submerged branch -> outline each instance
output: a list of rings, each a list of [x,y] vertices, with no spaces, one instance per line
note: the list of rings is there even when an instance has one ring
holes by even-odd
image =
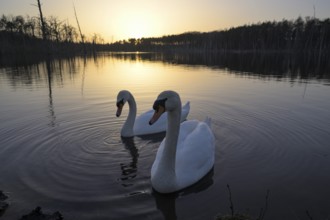
[[[229,193],[229,199],[230,203],[231,215],[233,218],[234,214],[234,205],[233,205],[231,192],[229,184],[227,184],[227,188]]]

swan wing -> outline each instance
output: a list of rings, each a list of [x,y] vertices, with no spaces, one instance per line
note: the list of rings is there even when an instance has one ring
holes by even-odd
[[[166,112],[163,114],[161,116],[153,125],[149,125],[149,122],[154,113],[154,110],[150,110],[146,112],[145,112],[137,117],[135,121],[133,129],[135,135],[143,135],[157,133],[165,131],[167,126],[167,114]]]
[[[135,119],[135,121],[133,129],[135,135],[144,135],[157,133],[166,131],[167,127],[167,112],[161,115],[161,116],[154,124],[150,126],[149,122],[154,113],[154,110],[150,109],[152,110],[147,111],[140,115]],[[190,110],[190,102],[188,102],[183,106],[182,107],[181,122],[186,120]]]
[[[186,120],[188,115],[190,111],[190,103],[189,101],[184,105],[182,107],[181,118],[181,122],[185,121]]]
[[[180,133],[177,146],[176,161],[176,173],[178,185],[182,188],[186,187],[195,183],[208,173],[210,171],[214,164],[215,139],[212,131],[207,123],[195,120],[191,120],[182,123],[180,129]]]

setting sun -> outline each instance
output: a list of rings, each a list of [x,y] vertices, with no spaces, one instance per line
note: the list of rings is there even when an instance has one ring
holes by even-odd
[[[152,20],[147,18],[146,16],[142,16],[137,14],[134,14],[123,18],[120,25],[120,31],[124,36],[128,36],[128,38],[140,38],[151,35],[153,30],[152,29]]]

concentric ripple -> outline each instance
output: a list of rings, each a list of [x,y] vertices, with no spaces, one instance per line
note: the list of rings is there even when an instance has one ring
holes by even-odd
[[[0,73],[0,189],[9,192],[12,205],[1,218],[8,219],[17,219],[37,206],[43,206],[45,210],[60,211],[66,219],[98,220],[102,219],[164,219],[168,216],[174,219],[213,219],[216,214],[229,212],[228,194],[226,184],[232,187],[233,198],[238,212],[248,209],[258,214],[263,205],[266,188],[271,190],[271,210],[279,217],[274,219],[293,218],[287,207],[297,213],[303,208],[303,216],[306,207],[310,207],[316,219],[326,219],[320,213],[327,213],[329,201],[327,194],[330,169],[329,157],[330,117],[329,87],[317,81],[302,85],[293,79],[276,79],[259,76],[247,77],[248,73],[236,73],[216,68],[173,65],[160,62],[136,60],[119,60],[109,57],[99,60],[75,60],[60,71],[55,68],[50,78],[44,63],[36,69],[31,67],[29,72]],[[138,104],[138,114],[150,109],[159,92],[166,89],[179,91],[183,103],[190,100],[191,108],[188,118],[202,120],[207,116],[212,117],[212,127],[216,140],[216,155],[214,168],[206,178],[198,184],[177,194],[166,196],[159,195],[153,191],[150,182],[150,170],[159,145],[166,133],[130,138],[120,138],[120,130],[128,113],[128,106],[124,107],[122,117],[115,117],[117,91],[127,89],[133,93]],[[78,67],[70,69],[73,64]]]

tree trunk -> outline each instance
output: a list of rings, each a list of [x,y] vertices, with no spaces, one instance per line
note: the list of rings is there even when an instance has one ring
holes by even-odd
[[[42,34],[43,40],[46,40],[47,36],[46,31],[46,26],[44,21],[41,7],[40,0],[37,0],[39,11],[40,15],[40,19],[42,27]]]

